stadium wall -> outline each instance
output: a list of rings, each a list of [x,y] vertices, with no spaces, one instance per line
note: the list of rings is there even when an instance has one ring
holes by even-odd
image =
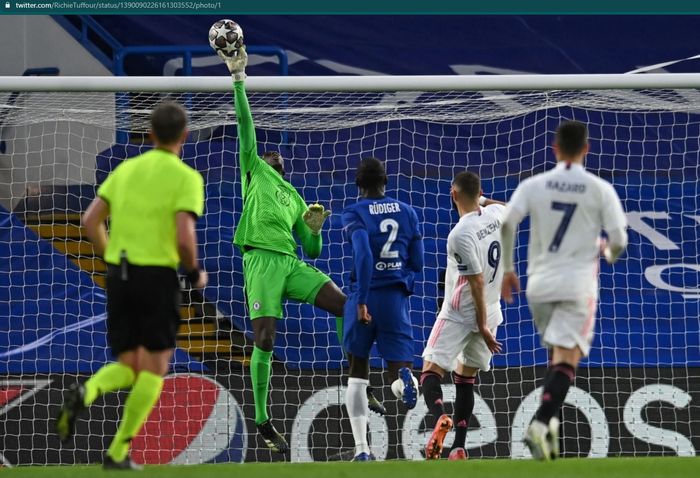
[[[401,15],[400,20],[380,15],[237,15],[233,18],[243,26],[247,41],[256,44],[278,45],[285,49],[289,59],[291,75],[404,75],[419,74],[434,75],[533,73],[540,74],[563,73],[625,73],[646,66],[669,62],[663,67],[673,72],[699,71],[700,61],[678,61],[698,54],[696,42],[697,20],[695,16],[665,15],[564,16],[550,15],[453,16]],[[160,15],[157,29],[150,16],[120,16],[104,15],[93,17],[123,45],[140,45],[203,44],[204,34],[219,17],[209,15]],[[126,66],[128,75],[168,75],[173,73],[164,57],[133,57]],[[274,59],[251,55],[248,72],[251,76],[279,74]],[[222,65],[212,61],[211,66],[194,68],[197,75],[223,75],[226,71]],[[641,31],[645,41],[639,41]]]
[[[94,176],[94,162],[96,154],[113,144],[115,135],[113,130],[69,122],[53,122],[15,127],[3,127],[3,114],[0,118],[0,206],[10,210],[24,197],[28,187],[37,187],[48,184],[62,185],[92,183]],[[19,76],[29,69],[42,68],[57,68],[60,74],[66,76],[80,75],[111,76],[110,72],[49,16],[44,15],[11,16],[3,15],[0,20],[0,75]],[[0,95],[0,104],[26,106],[30,112],[33,105],[47,107],[43,95],[20,94],[16,95]],[[107,97],[94,98],[97,103],[93,105],[109,113],[114,111],[113,101],[104,101]],[[86,137],[96,139],[82,145],[81,139]],[[58,109],[67,105],[53,105]]]
[[[96,172],[95,159],[98,153],[111,146],[115,139],[115,130],[71,121],[55,121],[0,128],[0,205],[10,211],[27,196],[36,195],[43,186],[65,186],[87,184],[93,184]],[[38,106],[44,102],[40,94],[20,95],[17,100],[30,109],[34,103]],[[104,104],[108,111],[114,111],[113,101]]]
[[[73,76],[84,75],[104,76],[112,73],[90,54],[49,16],[45,15],[2,15],[0,21],[0,75],[22,75],[27,69],[36,68],[55,67],[59,69],[61,75]]]

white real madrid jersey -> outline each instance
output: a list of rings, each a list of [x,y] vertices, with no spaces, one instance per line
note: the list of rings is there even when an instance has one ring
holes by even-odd
[[[542,302],[596,298],[598,290],[598,266],[600,258],[599,240],[602,229],[608,231],[626,227],[626,220],[619,197],[611,184],[587,171],[582,165],[560,162],[555,168],[525,180],[519,185],[509,202],[503,219],[511,224],[519,223],[527,214],[531,218],[529,234],[527,296],[529,301]]]
[[[500,309],[500,299],[503,270],[500,263],[501,256],[500,225],[505,206],[493,204],[463,216],[448,235],[447,258],[447,265],[445,281],[445,298],[438,318],[462,322],[476,330],[478,329],[476,321],[475,308],[467,276],[479,274],[483,274],[485,299],[487,310],[487,326],[491,329],[502,322],[502,315]]]

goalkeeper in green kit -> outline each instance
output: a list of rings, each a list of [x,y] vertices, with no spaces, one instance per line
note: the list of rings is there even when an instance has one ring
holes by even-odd
[[[235,105],[238,127],[243,207],[243,212],[235,232],[234,243],[242,250],[246,297],[254,334],[254,348],[250,364],[255,406],[255,423],[267,446],[274,451],[285,454],[289,448],[283,436],[272,425],[267,409],[268,391],[276,326],[276,321],[283,318],[282,301],[286,298],[312,304],[338,317],[342,317],[346,296],[328,276],[297,257],[297,244],[294,235],[298,237],[305,255],[313,259],[320,255],[322,246],[321,229],[330,212],[317,203],[309,207],[291,184],[284,179],[284,162],[279,152],[267,152],[258,157],[255,130],[244,86],[247,55],[243,46],[234,58],[220,54],[232,75],[234,83]],[[371,405],[382,407],[379,403],[372,397]]]

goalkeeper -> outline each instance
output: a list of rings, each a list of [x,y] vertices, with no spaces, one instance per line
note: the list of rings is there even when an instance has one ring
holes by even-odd
[[[279,152],[267,152],[258,157],[254,126],[244,86],[247,55],[243,46],[234,58],[221,55],[232,75],[234,82],[235,105],[238,127],[243,207],[243,212],[235,232],[234,242],[242,251],[246,295],[254,336],[254,348],[250,365],[255,407],[255,424],[267,446],[274,451],[286,454],[288,446],[283,436],[273,427],[267,410],[268,390],[271,372],[271,362],[276,329],[276,321],[283,318],[282,299],[288,298],[312,304],[338,317],[342,316],[346,297],[328,276],[296,257],[297,243],[293,233],[299,238],[304,252],[309,258],[318,258],[322,245],[321,228],[331,212],[316,204],[309,207],[291,184],[284,179],[284,162]]]

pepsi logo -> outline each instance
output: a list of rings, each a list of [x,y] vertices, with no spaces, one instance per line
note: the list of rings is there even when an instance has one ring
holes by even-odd
[[[37,379],[9,379],[0,384],[0,417],[32,397],[38,392],[47,387],[51,382],[47,380]]]
[[[0,406],[3,406],[21,395],[25,390],[25,388],[21,386],[4,386],[0,388]]]
[[[134,461],[141,464],[197,464],[209,462],[244,462],[247,446],[247,433],[244,416],[234,397],[223,386],[213,379],[199,374],[174,374],[165,377],[163,388],[160,398],[140,432],[132,441],[131,457]]]

